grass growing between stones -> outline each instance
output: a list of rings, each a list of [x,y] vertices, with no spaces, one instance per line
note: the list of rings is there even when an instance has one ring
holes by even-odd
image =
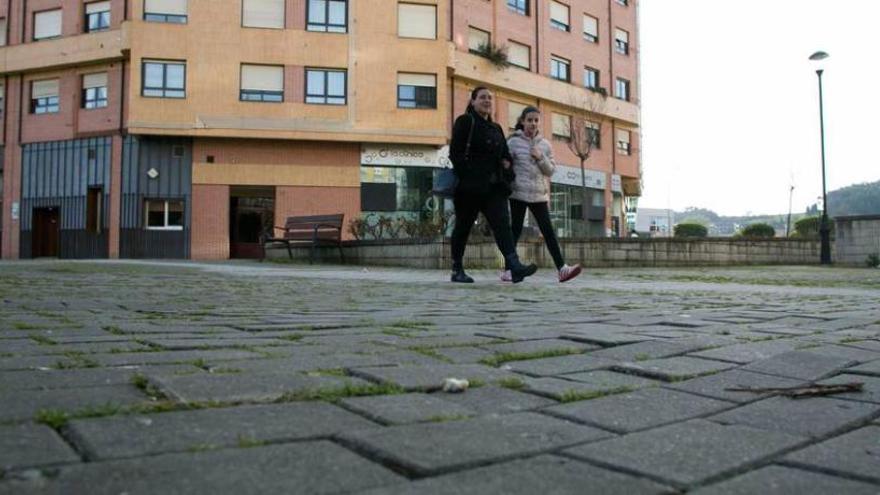
[[[237,441],[237,446],[240,448],[250,448],[264,446],[268,444],[267,441],[255,439],[244,435],[239,435]]]
[[[568,390],[561,394],[558,400],[562,403],[567,403],[594,399],[606,396],[630,392],[634,390],[634,388],[625,386],[612,389],[591,391],[584,391]]]
[[[411,347],[408,347],[407,350],[433,358],[446,363],[452,363],[453,361],[445,356],[442,355],[437,352],[435,347],[421,346],[415,346]]]
[[[470,418],[470,416],[458,414],[452,414],[450,415],[439,415],[430,417],[426,420],[429,422],[441,423],[446,422],[457,421]]]
[[[47,337],[40,335],[30,335],[30,339],[37,343],[41,345],[52,346],[57,345],[57,342]]]
[[[90,368],[100,367],[98,363],[92,359],[85,356],[82,352],[74,351],[68,351],[61,354],[74,362],[57,361],[53,367],[57,369],[67,369]]]
[[[569,348],[569,349],[562,348],[560,349],[552,349],[533,352],[526,352],[522,353],[512,352],[496,354],[490,357],[484,358],[479,361],[482,364],[497,367],[506,362],[529,360],[564,356],[568,355],[581,354],[582,350]]]
[[[404,389],[398,385],[392,384],[353,384],[347,382],[341,386],[306,390],[285,393],[278,399],[274,402],[281,403],[281,402],[304,401],[324,401],[334,403],[344,398],[353,397],[384,395],[394,395],[404,393]]]
[[[36,414],[34,418],[35,422],[45,424],[50,427],[57,430],[63,427],[72,419],[93,418],[111,416],[115,415],[124,411],[123,407],[118,404],[107,403],[99,406],[92,406],[79,409],[71,413],[57,409],[40,409]]]
[[[507,378],[500,380],[496,383],[501,387],[513,390],[520,390],[524,388],[526,384],[522,379],[518,378]]]

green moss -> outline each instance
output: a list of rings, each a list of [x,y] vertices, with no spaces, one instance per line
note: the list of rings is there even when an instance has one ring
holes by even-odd
[[[56,430],[66,425],[70,418],[69,414],[63,411],[55,409],[40,409],[36,414],[34,420],[38,423],[44,424]]]
[[[288,392],[282,395],[276,402],[304,401],[313,401],[318,400],[322,401],[335,402],[343,398],[350,397],[385,395],[400,394],[404,392],[402,388],[393,384],[354,384],[347,382],[340,386],[306,390],[293,392]]]
[[[510,352],[506,353],[499,353],[481,360],[480,363],[496,367],[507,362],[529,360],[570,355],[583,353],[580,349],[566,348],[559,349],[552,349],[540,351],[523,353]]]
[[[520,390],[524,388],[526,384],[522,379],[518,378],[506,378],[497,382],[499,386],[510,389],[515,390]]]
[[[565,392],[560,396],[559,401],[562,403],[566,403],[594,399],[605,396],[629,392],[635,389],[631,387],[619,387],[615,389],[591,391],[583,391],[569,390]]]

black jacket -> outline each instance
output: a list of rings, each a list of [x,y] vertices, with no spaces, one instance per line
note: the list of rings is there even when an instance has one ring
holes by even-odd
[[[502,128],[497,124],[481,117],[470,107],[467,112],[457,118],[453,126],[449,155],[456,175],[460,181],[456,193],[471,194],[484,194],[494,191],[509,192],[509,188],[504,182],[501,159],[512,160]],[[469,153],[465,153],[469,134],[473,126]]]

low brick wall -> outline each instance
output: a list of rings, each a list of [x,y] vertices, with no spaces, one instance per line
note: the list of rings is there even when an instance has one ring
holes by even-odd
[[[681,266],[784,265],[800,265],[819,264],[819,240],[772,239],[764,240],[736,240],[728,238],[710,238],[695,240],[673,239],[635,239],[604,239],[562,240],[563,255],[570,264],[578,262],[591,267],[646,266],[650,267]],[[434,269],[451,267],[449,240],[428,241],[398,240],[392,241],[348,241],[344,248],[346,263],[362,265],[396,266]],[[501,268],[503,259],[492,240],[476,239],[469,243],[465,255],[465,267]],[[542,241],[538,239],[519,242],[518,251],[523,260],[537,263],[541,267],[553,267],[553,262]],[[336,248],[319,248],[318,261],[338,263],[339,257]],[[294,249],[294,258],[304,261],[308,259],[309,249]],[[269,249],[268,257],[286,258],[288,253],[283,249]]]
[[[832,249],[832,257],[835,264],[865,266],[869,255],[880,255],[880,215],[873,215],[869,216],[859,216],[839,217],[835,218],[835,240]]]

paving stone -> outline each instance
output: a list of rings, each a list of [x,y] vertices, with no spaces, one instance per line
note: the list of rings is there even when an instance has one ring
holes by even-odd
[[[477,388],[472,388],[461,394],[449,393],[442,396],[445,401],[454,403],[475,411],[480,415],[493,414],[505,414],[538,409],[550,405],[555,405],[556,401],[541,397],[504,388],[492,386],[485,386]]]
[[[594,344],[604,347],[608,347],[636,343],[655,339],[644,335],[638,335],[631,333],[626,333],[624,329],[616,330],[586,330],[570,330],[560,335],[564,339]]]
[[[567,449],[563,453],[600,464],[643,474],[653,479],[667,482],[682,488],[687,488],[721,478],[757,464],[777,454],[804,442],[803,438],[782,433],[770,432],[743,426],[725,426],[697,419],[647,431]]]
[[[867,376],[843,373],[828,379],[823,380],[817,383],[824,384],[840,384],[856,382],[863,383],[862,391],[858,392],[844,393],[833,394],[833,398],[848,399],[864,402],[871,402],[876,404],[880,404],[880,377]]]
[[[653,340],[633,344],[614,347],[597,351],[591,352],[591,356],[614,360],[620,362],[631,362],[640,360],[657,359],[685,353],[690,349],[685,346],[681,346],[672,341]]]
[[[116,406],[123,407],[144,403],[149,399],[132,385],[113,385],[108,386],[89,388],[77,388],[54,390],[26,390],[0,391],[0,404],[4,404],[0,411],[0,421],[32,419],[41,409],[50,410],[57,410],[73,414],[81,413],[90,409]]]
[[[622,388],[627,388],[632,390],[660,385],[661,382],[654,380],[623,373],[602,370],[568,374],[564,375],[565,379],[584,383],[589,385],[600,391],[611,390]]]
[[[770,393],[739,392],[726,390],[730,388],[773,388],[790,387],[802,385],[803,381],[735,369],[716,374],[665,385],[665,387],[708,397],[740,403],[752,402],[767,397]]]
[[[860,363],[864,363],[880,359],[880,353],[848,346],[834,345],[826,345],[803,350],[806,352],[812,353],[828,357],[832,357],[851,360]]]
[[[880,376],[880,360],[877,360],[866,363],[845,370],[849,373],[862,374],[866,375]]]
[[[462,419],[466,417],[474,416],[478,413],[472,409],[447,401],[443,400],[442,396],[448,394],[438,394],[412,393],[411,394],[345,398],[341,401],[341,405],[385,425],[403,424],[428,421],[441,421]]]
[[[467,379],[471,381],[477,380],[486,383],[496,382],[503,379],[516,377],[513,373],[483,365],[457,365],[448,364],[442,365],[383,367],[357,368],[351,370],[353,375],[373,381],[396,384],[408,391],[430,391],[442,388],[445,378],[452,378]]]
[[[859,341],[847,341],[841,344],[842,347],[852,347],[870,351],[880,353],[880,340],[863,340]]]
[[[543,352],[562,351],[584,352],[585,351],[599,349],[599,346],[581,343],[570,340],[556,339],[543,339],[541,340],[534,340],[488,345],[483,345],[482,348],[490,351],[496,354],[539,354]]]
[[[183,402],[239,402],[243,401],[264,402],[276,400],[288,393],[305,393],[310,391],[339,389],[349,385],[354,386],[367,385],[367,382],[355,377],[321,376],[312,376],[291,372],[278,372],[274,373],[234,373],[210,375],[203,374],[185,375],[164,375],[146,374],[150,381],[156,384],[163,393],[176,400]]]
[[[62,356],[25,356],[21,357],[15,356],[9,357],[0,357],[0,371],[39,369],[44,369],[73,366],[76,362],[74,359]]]
[[[128,384],[138,370],[132,369],[82,368],[84,369],[10,371],[0,374],[0,390],[57,389]]]
[[[773,340],[737,344],[698,352],[690,354],[691,356],[709,359],[714,359],[736,363],[740,364],[744,364],[759,360],[768,358],[775,355],[794,350],[797,345],[796,341],[785,339]]]
[[[401,482],[405,478],[325,440],[271,446],[192,453],[174,453],[144,458],[85,464],[63,468],[55,479],[37,479],[32,482],[0,484],[0,493],[53,493],[126,494],[133,495],[163,493],[174,494],[213,495],[219,493],[254,494],[261,493],[295,493],[324,494],[348,492]]]
[[[251,359],[264,357],[260,354],[243,350],[199,350],[195,351],[175,351],[128,353],[101,354],[87,356],[102,366],[111,366],[157,364],[180,363],[199,361],[210,363],[221,361],[227,361]]]
[[[671,489],[650,481],[593,466],[573,459],[550,455],[542,455],[531,459],[513,461],[476,469],[361,492],[360,495],[436,495],[443,494],[470,495],[500,494],[511,495],[532,495],[536,494],[561,495],[583,495],[587,486],[590,493],[600,493],[608,495],[639,495],[672,493]]]
[[[473,347],[454,347],[452,348],[441,348],[433,349],[432,352],[443,357],[443,359],[455,364],[476,364],[483,360],[492,357],[494,353],[484,349]]]
[[[880,483],[880,436],[880,426],[868,426],[791,453],[784,458],[785,462],[809,469],[820,469],[825,471],[863,479],[875,483]]]
[[[377,430],[364,430],[341,433],[345,442],[370,455],[400,466],[412,473],[420,476],[444,473],[456,469],[546,452],[585,442],[610,437],[609,433],[590,427],[533,413],[526,412],[442,423],[427,423],[388,427]]]
[[[58,464],[79,462],[80,458],[70,446],[61,439],[56,432],[47,426],[40,424],[25,423],[11,426],[0,426],[0,471],[6,471]]]
[[[608,369],[616,363],[614,360],[596,357],[589,353],[536,359],[508,362],[503,364],[502,368],[533,376],[549,376],[603,369]]]
[[[725,424],[741,424],[772,431],[782,432],[814,438],[827,436],[870,420],[880,412],[880,406],[852,401],[827,398],[792,399],[784,397],[772,397],[713,416],[708,419]]]
[[[355,414],[330,404],[318,402],[292,403],[183,411],[146,415],[128,415],[70,421],[67,434],[91,460],[104,460],[201,449],[250,445],[266,442],[274,443],[328,437],[344,430],[377,427],[377,425]]]
[[[831,494],[874,495],[878,494],[878,487],[870,484],[830,475],[782,466],[768,466],[707,487],[702,488],[688,493],[695,495],[750,495],[758,493],[771,493],[781,495],[822,495]]]
[[[774,326],[763,329],[759,328],[753,328],[756,332],[776,335],[799,336],[804,336],[816,333],[815,329],[781,326]]]
[[[621,363],[612,368],[618,371],[654,378],[669,382],[679,381],[699,376],[711,374],[730,369],[737,365],[727,363],[684,356],[670,358]]]
[[[174,339],[156,338],[145,338],[144,341],[160,347],[167,350],[195,350],[202,349],[235,348],[265,346],[281,346],[292,345],[291,341],[281,339],[267,338],[240,338],[178,338]]]
[[[707,415],[731,407],[731,403],[665,389],[654,388],[638,390],[634,392],[555,406],[543,410],[549,414],[597,426],[610,431],[625,433],[663,425],[669,423]]]
[[[842,369],[856,364],[856,361],[811,353],[807,351],[791,351],[775,355],[766,359],[755,361],[741,368],[741,370],[812,381],[817,380],[834,374]]]

